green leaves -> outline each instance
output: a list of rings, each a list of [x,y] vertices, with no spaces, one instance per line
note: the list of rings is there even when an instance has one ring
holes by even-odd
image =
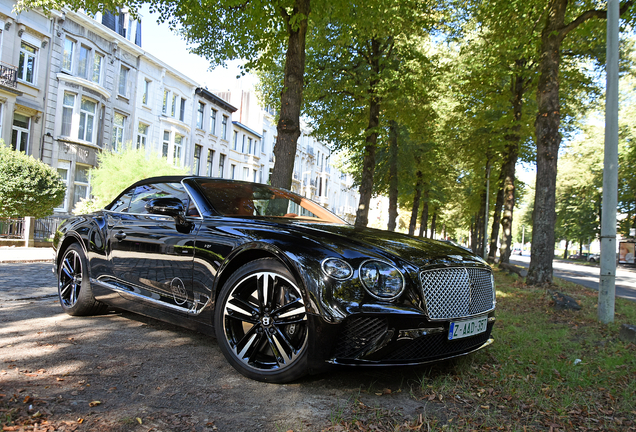
[[[47,165],[22,152],[15,151],[7,146],[0,140],[0,217],[17,217],[32,216],[36,218],[46,217],[52,214],[54,209],[62,204],[66,190],[66,186],[54,169]]]

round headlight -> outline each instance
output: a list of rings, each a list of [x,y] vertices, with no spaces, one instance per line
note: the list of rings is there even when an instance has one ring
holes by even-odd
[[[402,274],[396,267],[384,262],[371,260],[365,262],[360,266],[359,277],[367,291],[374,297],[381,300],[393,300],[399,296],[404,288],[404,279]]]
[[[340,259],[334,258],[328,258],[322,262],[322,268],[326,275],[338,280],[342,280],[347,279],[352,276],[353,270],[351,266],[346,262]]]

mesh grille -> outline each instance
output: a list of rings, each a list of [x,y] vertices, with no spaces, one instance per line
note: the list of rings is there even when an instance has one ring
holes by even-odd
[[[444,268],[421,272],[420,278],[428,315],[432,319],[442,319],[461,318],[474,315],[488,311],[493,308],[493,288],[490,270],[475,268]]]
[[[473,350],[484,344],[490,336],[493,324],[489,324],[485,333],[462,339],[449,341],[447,333],[423,336],[412,341],[393,351],[386,359],[393,361],[422,361],[433,360],[459,354]]]
[[[355,358],[368,349],[372,348],[376,340],[386,334],[388,327],[386,318],[354,318],[346,321],[340,335],[336,348],[336,357],[341,358]]]

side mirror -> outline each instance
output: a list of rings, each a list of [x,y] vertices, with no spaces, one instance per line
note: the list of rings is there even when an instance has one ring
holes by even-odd
[[[185,207],[180,199],[172,197],[167,197],[163,198],[157,198],[149,200],[145,205],[145,208],[148,213],[162,215],[170,216],[176,219],[183,219],[185,214]]]

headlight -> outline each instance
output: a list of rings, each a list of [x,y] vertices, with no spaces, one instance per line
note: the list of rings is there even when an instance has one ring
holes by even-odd
[[[404,288],[404,279],[402,274],[396,267],[384,262],[372,260],[364,262],[360,267],[359,274],[360,279],[367,290],[372,296],[380,300],[393,300],[400,295]]]
[[[351,266],[346,262],[340,259],[334,258],[326,258],[322,263],[322,270],[329,276],[335,279],[339,280],[343,280],[347,279],[352,276],[353,270]]]

